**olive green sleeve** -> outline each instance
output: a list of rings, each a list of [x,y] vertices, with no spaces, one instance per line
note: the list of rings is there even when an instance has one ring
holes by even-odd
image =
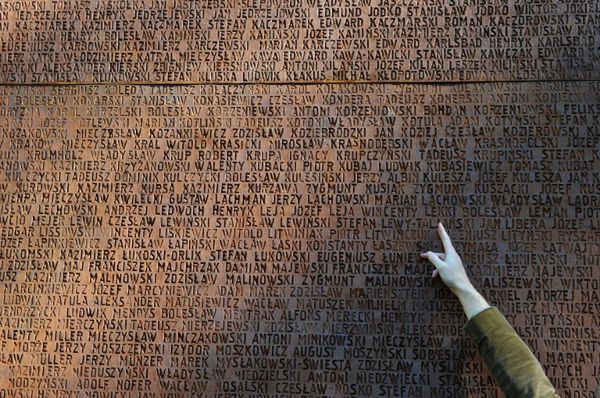
[[[506,398],[557,398],[554,387],[548,379],[541,365],[531,351],[496,307],[490,307],[473,317],[465,326],[465,330],[475,342],[480,354],[503,392]]]

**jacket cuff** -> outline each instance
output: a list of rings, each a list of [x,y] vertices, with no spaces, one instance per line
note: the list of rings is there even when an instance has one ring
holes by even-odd
[[[481,340],[499,330],[507,327],[505,326],[511,327],[500,311],[494,305],[484,310],[469,320],[464,327],[464,329],[475,342],[479,344]]]

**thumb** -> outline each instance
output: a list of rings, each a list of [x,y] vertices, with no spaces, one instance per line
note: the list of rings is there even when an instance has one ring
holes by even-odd
[[[424,257],[428,259],[436,268],[438,268],[444,265],[443,261],[434,253],[430,251],[429,251],[425,253],[421,253],[421,257]]]

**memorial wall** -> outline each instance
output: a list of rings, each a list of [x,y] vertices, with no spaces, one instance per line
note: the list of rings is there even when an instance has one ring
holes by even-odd
[[[459,303],[441,282],[430,280],[432,265],[418,256],[423,250],[442,251],[435,226],[444,223],[475,285],[499,308],[536,355],[562,398],[594,397],[600,373],[600,7],[596,1],[529,2],[364,0],[7,0],[0,3],[0,397],[503,397],[462,328],[466,321]]]

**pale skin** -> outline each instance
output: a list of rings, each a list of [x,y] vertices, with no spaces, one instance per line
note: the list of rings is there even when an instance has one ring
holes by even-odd
[[[449,236],[441,223],[438,223],[438,232],[444,248],[444,253],[439,253],[431,251],[419,254],[422,258],[426,258],[436,267],[432,274],[432,278],[440,277],[442,280],[458,298],[468,320],[491,306],[488,303],[474,287],[467,276],[464,266],[460,257],[453,246]]]

